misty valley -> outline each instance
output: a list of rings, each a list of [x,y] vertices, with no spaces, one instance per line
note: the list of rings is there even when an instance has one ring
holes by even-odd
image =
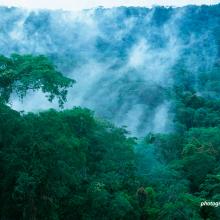
[[[209,6],[168,7],[156,6],[152,8],[134,7],[97,8],[79,11],[49,10],[30,10],[12,7],[0,7],[0,192],[0,220],[220,220],[220,4]],[[213,206],[207,203],[213,201]]]

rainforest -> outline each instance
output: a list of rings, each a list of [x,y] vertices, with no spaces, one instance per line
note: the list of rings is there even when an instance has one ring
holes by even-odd
[[[61,10],[30,10],[12,7],[0,7],[0,202],[0,220],[216,220],[220,219],[220,4],[210,6],[204,5],[200,6],[168,7],[156,6],[152,8],[134,7],[97,8],[74,12]]]

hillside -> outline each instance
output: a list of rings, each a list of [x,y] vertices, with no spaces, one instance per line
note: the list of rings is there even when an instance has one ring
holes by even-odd
[[[84,106],[94,110],[98,116],[108,119],[120,126],[126,125],[134,135],[143,136],[149,131],[156,132],[172,131],[173,127],[172,119],[173,115],[172,106],[174,101],[170,95],[174,86],[180,84],[188,90],[193,90],[202,96],[214,98],[218,97],[218,87],[212,85],[213,76],[204,76],[205,72],[211,71],[219,61],[220,48],[219,43],[220,5],[210,7],[206,6],[197,7],[193,5],[181,8],[169,8],[159,7],[151,9],[141,8],[123,8],[105,9],[101,8],[79,12],[55,11],[27,11],[15,8],[0,8],[1,18],[0,53],[8,56],[12,53],[41,54],[49,56],[57,67],[67,76],[76,80],[78,84],[69,92],[68,101],[65,107]],[[42,96],[38,94],[27,97],[23,104],[15,102],[14,109],[32,111],[57,106],[48,104]],[[35,104],[31,101],[35,98]]]
[[[0,220],[160,220],[216,220],[220,219],[220,95],[220,4],[211,6],[188,6],[180,8],[155,7],[151,9],[130,7],[124,7],[108,9],[100,8],[77,12],[40,10],[30,11],[24,9],[0,7],[0,179]]]

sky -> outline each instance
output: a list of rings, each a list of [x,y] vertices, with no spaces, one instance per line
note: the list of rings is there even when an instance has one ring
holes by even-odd
[[[220,0],[0,0],[0,5],[3,6],[14,6],[33,9],[45,8],[50,9],[54,9],[75,10],[79,10],[98,7],[101,6],[108,8],[120,6],[134,6],[151,7],[155,5],[174,6],[182,6],[190,4],[200,5],[204,4],[208,4],[207,5],[220,3]]]

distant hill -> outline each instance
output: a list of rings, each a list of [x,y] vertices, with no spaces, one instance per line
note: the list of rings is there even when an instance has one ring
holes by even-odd
[[[29,11],[24,9],[0,7],[0,53],[6,55],[13,53],[44,54],[50,57],[60,70],[70,77],[76,79],[77,83],[70,93],[68,99],[67,108],[77,105],[85,106],[94,110],[99,116],[109,119],[119,125],[126,125],[133,134],[141,136],[150,131],[157,132],[166,132],[172,130],[174,126],[172,120],[174,111],[172,107],[173,99],[173,91],[176,86],[210,98],[219,98],[219,89],[218,85],[213,86],[213,81],[216,82],[216,74],[210,74],[219,66],[220,54],[220,4],[212,6],[190,6],[179,8],[156,7],[151,9],[130,7],[124,7],[109,9],[100,8],[78,12],[71,12],[59,10],[55,11],[44,10],[38,11]],[[44,109],[50,106],[40,95],[34,98],[30,95],[25,99],[23,104],[16,101],[14,105],[15,109],[35,110]],[[35,100],[35,105],[30,105],[30,101]]]

